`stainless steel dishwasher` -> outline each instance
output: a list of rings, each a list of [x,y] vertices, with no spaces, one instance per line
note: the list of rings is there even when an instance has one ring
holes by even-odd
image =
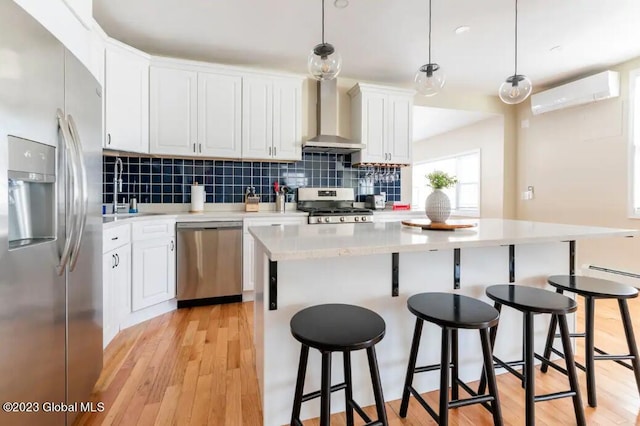
[[[242,221],[218,221],[214,222],[177,222],[177,294],[178,308],[192,306],[237,302],[242,301]]]

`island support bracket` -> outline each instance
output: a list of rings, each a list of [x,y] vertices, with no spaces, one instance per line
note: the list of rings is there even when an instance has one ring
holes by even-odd
[[[399,297],[399,253],[392,253],[392,297]]]
[[[460,249],[455,247],[454,252],[454,266],[453,270],[454,280],[454,289],[460,289],[460,278],[461,274],[460,267]]]
[[[515,282],[515,245],[509,245],[509,282],[511,283]]]
[[[269,310],[277,310],[277,262],[269,260]]]
[[[576,241],[574,240],[570,240],[569,243],[569,274],[573,276],[574,274],[575,276],[575,263],[576,245]]]

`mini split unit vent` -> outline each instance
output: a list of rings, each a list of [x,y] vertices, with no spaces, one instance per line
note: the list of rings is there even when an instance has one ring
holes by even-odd
[[[606,71],[569,83],[532,95],[531,100],[531,106],[533,114],[536,115],[552,111],[584,104],[594,102],[619,96],[620,86],[619,73],[612,71]]]

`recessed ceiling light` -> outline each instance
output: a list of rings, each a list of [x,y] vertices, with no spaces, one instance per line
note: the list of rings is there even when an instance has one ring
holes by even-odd
[[[560,45],[556,45],[549,49],[550,52],[558,52],[562,50],[562,46]]]
[[[470,26],[459,26],[461,27],[457,27],[454,32],[458,35],[466,33],[470,31]]]
[[[349,5],[349,1],[347,0],[335,0],[334,2],[334,6],[337,8],[345,8]]]

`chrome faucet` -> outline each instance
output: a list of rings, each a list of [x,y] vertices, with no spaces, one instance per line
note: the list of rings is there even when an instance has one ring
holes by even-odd
[[[117,200],[120,192],[122,192],[122,188],[123,180],[122,182],[123,164],[121,158],[117,157],[114,167],[113,195],[113,200],[112,213],[118,213],[118,209],[126,209],[126,203],[119,204]]]

